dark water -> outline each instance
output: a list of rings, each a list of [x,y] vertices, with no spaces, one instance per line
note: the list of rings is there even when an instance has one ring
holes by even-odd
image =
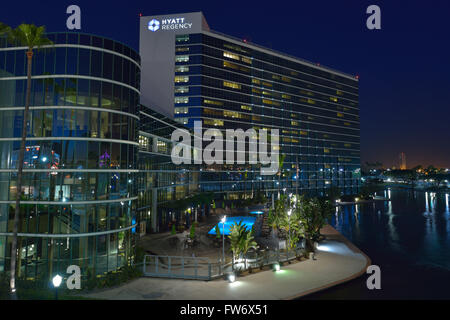
[[[303,299],[450,299],[450,216],[449,207],[450,197],[449,193],[439,194],[419,191],[391,189],[376,193],[381,196],[387,195],[392,201],[341,207],[330,223],[340,232],[371,258],[372,262],[381,268],[381,290],[368,290],[366,286],[366,275],[345,284],[308,296]]]

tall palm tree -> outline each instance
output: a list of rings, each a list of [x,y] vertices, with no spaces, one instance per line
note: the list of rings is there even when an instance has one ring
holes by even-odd
[[[17,165],[18,165],[17,180],[17,187],[15,211],[13,229],[12,245],[11,250],[11,266],[10,270],[11,274],[10,281],[11,298],[16,300],[16,286],[15,282],[17,253],[17,237],[20,214],[20,199],[21,193],[23,164],[26,138],[31,89],[31,81],[32,65],[33,51],[36,47],[38,49],[44,45],[49,45],[54,44],[44,36],[45,31],[45,27],[43,26],[38,27],[32,24],[21,24],[16,29],[7,29],[8,40],[11,45],[23,46],[27,48],[26,52],[27,62],[27,87],[25,105],[23,119],[21,143]]]

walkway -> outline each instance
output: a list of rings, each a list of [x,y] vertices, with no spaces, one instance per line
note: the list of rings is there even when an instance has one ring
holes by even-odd
[[[363,274],[370,263],[370,259],[333,228],[327,225],[321,232],[327,235],[327,239],[321,243],[316,254],[316,260],[308,260],[293,264],[283,266],[279,272],[267,271],[240,277],[233,284],[221,279],[212,281],[187,280],[148,278],[140,278],[119,287],[84,295],[88,297],[102,299],[137,300],[150,299],[175,300],[246,300],[250,299],[265,300],[292,299],[324,289],[355,278]]]

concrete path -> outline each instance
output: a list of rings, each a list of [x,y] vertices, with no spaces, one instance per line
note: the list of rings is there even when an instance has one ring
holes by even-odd
[[[149,299],[176,300],[247,300],[251,299],[264,300],[292,299],[324,289],[355,278],[365,273],[366,269],[370,262],[368,257],[330,226],[328,226],[321,232],[327,234],[327,240],[322,241],[316,254],[317,260],[308,260],[283,266],[279,272],[266,271],[248,275],[244,277],[240,277],[233,283],[229,283],[223,279],[210,281],[146,278],[140,278],[119,287],[84,295],[88,297],[102,299],[136,300]]]

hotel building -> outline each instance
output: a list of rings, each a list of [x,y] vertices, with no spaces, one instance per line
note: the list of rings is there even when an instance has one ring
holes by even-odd
[[[280,154],[285,155],[283,168],[280,175],[261,177],[259,168],[252,165],[231,165],[205,166],[200,178],[202,191],[212,191],[229,199],[248,196],[257,189],[263,190],[268,194],[282,191],[322,195],[333,185],[346,194],[357,193],[360,181],[360,139],[358,89],[358,77],[341,72],[216,32],[211,30],[202,12],[159,16],[140,17],[140,50],[142,71],[140,102],[191,128],[195,121],[201,121],[203,128],[232,129],[280,129]]]

